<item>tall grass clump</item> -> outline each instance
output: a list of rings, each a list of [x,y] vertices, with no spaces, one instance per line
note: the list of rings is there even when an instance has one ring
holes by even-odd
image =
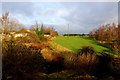
[[[81,48],[83,49],[80,49],[78,54],[73,54],[66,57],[65,60],[66,67],[69,67],[69,70],[72,70],[78,74],[87,74],[92,73],[95,69],[97,62],[98,64],[99,59],[98,59],[96,54],[95,53],[94,49],[92,47],[88,46],[84,46],[84,47]]]
[[[85,74],[89,74],[93,72],[96,68],[97,63],[98,65],[99,59],[98,57],[95,53],[95,49],[94,51],[93,47],[87,46],[83,46],[78,55],[77,62],[79,66],[78,68],[80,72],[81,73]],[[76,64],[76,66],[77,66],[77,65]]]

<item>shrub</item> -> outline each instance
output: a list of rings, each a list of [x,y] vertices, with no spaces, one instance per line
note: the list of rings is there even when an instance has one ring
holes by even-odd
[[[68,68],[69,66],[69,70],[73,70],[75,72],[79,74],[89,74],[93,72],[94,72],[95,68],[96,70],[96,65],[97,65],[99,61],[98,57],[95,53],[95,52],[92,47],[86,46],[84,46],[80,51],[79,49],[80,53],[78,55],[74,54],[67,56],[68,57],[64,59],[66,60],[65,63],[66,65],[67,63],[66,67]]]
[[[53,31],[55,32],[52,32],[52,36],[58,36],[59,35],[57,31]]]
[[[93,48],[94,47],[88,46],[83,46],[81,50],[80,48],[78,51],[78,54],[83,55],[81,54],[86,54],[87,57],[87,54],[94,54],[95,52]]]
[[[50,46],[45,42],[41,42],[43,43],[30,43],[30,48],[31,48],[35,50],[39,50],[37,49],[41,50],[45,48],[50,48]]]
[[[64,55],[64,65],[67,70],[74,70],[74,66],[76,69],[75,64],[78,64],[76,62],[77,58],[74,53],[70,53],[69,55],[68,53]]]
[[[48,73],[57,72],[62,71],[63,70],[63,66],[64,60],[62,57],[58,56],[50,62],[49,63],[49,68],[47,69],[49,69]]]
[[[87,57],[85,53],[81,54],[83,55],[78,56],[78,58],[76,62],[78,63],[79,67],[78,68],[80,73],[87,74],[87,73],[90,74],[90,73],[94,72],[95,68],[96,70],[96,65],[97,65],[99,61],[98,57],[94,54],[87,54]],[[76,66],[77,66],[77,65],[76,64]]]
[[[94,49],[92,47],[88,46],[83,46],[80,53],[78,55],[77,61],[76,61],[79,66],[75,65],[78,67],[80,73],[85,74],[89,73],[89,74],[93,72],[96,68],[97,63],[98,65],[99,60],[96,54],[95,53]]]
[[[38,24],[36,24],[36,28],[35,31],[41,41],[44,41],[44,25],[42,23],[40,30],[38,28]]]
[[[120,73],[120,56],[112,56],[112,59],[109,66],[110,66],[111,71],[112,69],[113,76],[114,76],[120,79],[120,75],[119,77]],[[117,80],[117,79],[116,78],[116,80]]]
[[[12,42],[13,43],[8,42],[6,43],[4,43],[3,46],[3,57],[2,59],[3,63],[2,61],[3,65],[3,78],[7,78],[5,79],[12,78],[14,80],[21,80],[21,78],[24,79],[26,78],[27,79],[25,75],[28,74],[33,74],[39,72],[41,72],[42,73],[46,71],[46,62],[41,55],[37,50],[33,50],[28,47],[26,47],[26,46],[19,43],[19,44]]]

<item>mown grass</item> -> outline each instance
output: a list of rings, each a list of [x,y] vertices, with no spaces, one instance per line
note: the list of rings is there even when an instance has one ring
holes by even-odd
[[[77,50],[82,48],[84,46],[89,46],[93,47],[96,52],[109,51],[110,51],[110,48],[107,48],[106,46],[99,43],[95,40],[90,39],[90,37],[84,36],[85,37],[81,36],[65,36],[61,37],[58,37],[52,40],[55,42],[61,45],[62,46],[67,48],[73,51],[73,52],[77,52]]]

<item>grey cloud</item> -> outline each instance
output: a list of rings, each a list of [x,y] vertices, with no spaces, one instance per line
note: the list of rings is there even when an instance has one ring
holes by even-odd
[[[14,14],[21,14],[25,16],[30,16],[28,17],[33,16],[33,11],[34,11],[33,7],[33,3],[29,2],[3,2],[2,5],[2,9],[3,13],[6,12],[8,12],[13,15]]]
[[[53,9],[49,8],[46,10],[40,10],[38,13],[39,16],[44,16],[49,15],[49,16],[55,13],[55,11]]]
[[[70,23],[72,23],[71,26],[72,32],[76,32],[87,33],[91,30],[95,28],[97,28],[101,25],[105,23],[107,21],[117,16],[118,15],[117,12],[118,14],[117,10],[118,6],[117,8],[117,3],[97,3],[99,2],[95,3],[94,2],[90,3],[72,3],[74,4],[70,3],[68,4],[67,2],[66,6],[64,3],[65,7],[69,8],[67,7],[71,8],[70,7],[74,8],[70,13],[70,15],[64,17],[62,17]],[[76,27],[76,31],[75,29]]]

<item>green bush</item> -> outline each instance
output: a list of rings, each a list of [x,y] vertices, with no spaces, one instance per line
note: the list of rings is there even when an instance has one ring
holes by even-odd
[[[41,28],[39,31],[37,27],[35,30],[35,31],[41,41],[44,41],[44,25],[42,23]]]

